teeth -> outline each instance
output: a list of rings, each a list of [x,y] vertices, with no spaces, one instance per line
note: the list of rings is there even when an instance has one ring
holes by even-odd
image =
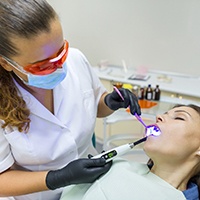
[[[152,125],[150,125],[150,126],[146,128],[146,136],[152,135],[157,136],[159,136],[161,133],[160,129],[156,126]]]

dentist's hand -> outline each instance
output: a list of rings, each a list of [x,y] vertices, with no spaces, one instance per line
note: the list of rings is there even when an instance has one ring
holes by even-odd
[[[110,168],[112,164],[112,162],[108,163],[107,164],[104,158],[93,159],[81,158],[83,159],[78,159],[73,161],[67,165],[63,168],[62,169],[49,171],[46,177],[46,184],[48,188],[52,190],[73,184],[90,183],[94,182],[97,178],[106,173]]]
[[[123,101],[122,99],[119,95],[114,89],[113,92],[106,95],[104,99],[105,104],[112,110],[116,110],[120,108],[127,108],[129,106],[131,114],[135,115],[133,114],[137,113],[138,115],[142,115],[141,114],[140,106],[139,106],[137,97],[133,94],[130,90],[122,88],[119,88],[119,90],[124,99]]]

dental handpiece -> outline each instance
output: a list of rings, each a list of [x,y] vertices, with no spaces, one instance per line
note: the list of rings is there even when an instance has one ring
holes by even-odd
[[[146,141],[147,137],[145,137],[143,138],[138,140],[132,143],[125,144],[120,146],[107,151],[93,157],[91,158],[93,159],[97,158],[101,158],[101,157],[105,159],[106,161],[107,162],[108,162],[119,156],[123,155],[128,152],[135,146],[145,141]]]

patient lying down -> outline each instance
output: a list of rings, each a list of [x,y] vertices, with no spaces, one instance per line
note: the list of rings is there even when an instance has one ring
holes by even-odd
[[[160,129],[162,133],[158,136],[149,136],[144,144],[143,149],[150,159],[147,165],[121,159],[115,159],[109,172],[100,178],[93,184],[81,184],[79,185],[66,187],[62,195],[61,200],[126,200],[130,199],[139,200],[147,200],[151,199],[158,200],[182,200],[186,199],[191,200],[199,200],[200,174],[200,107],[193,105],[177,105],[172,109],[165,113],[157,116],[156,124]]]

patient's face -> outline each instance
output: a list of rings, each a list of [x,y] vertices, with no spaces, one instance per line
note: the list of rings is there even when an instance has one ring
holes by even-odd
[[[157,124],[161,131],[161,135],[156,137],[151,135],[144,144],[144,149],[148,156],[154,160],[164,160],[169,161],[178,162],[186,160],[189,156],[197,154],[198,150],[200,150],[200,115],[194,109],[184,106],[174,108],[163,114],[157,117],[156,125]]]

